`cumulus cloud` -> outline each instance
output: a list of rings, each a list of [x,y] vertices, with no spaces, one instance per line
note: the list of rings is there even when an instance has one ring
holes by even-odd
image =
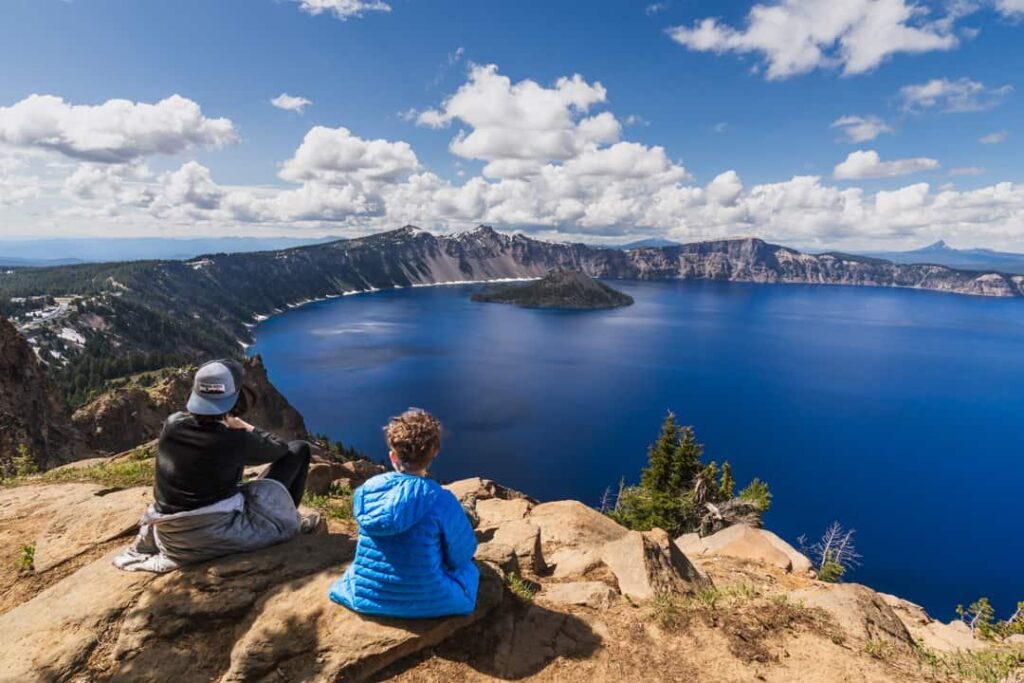
[[[1009,17],[1015,18],[1024,16],[1024,0],[996,0],[996,7],[999,12]]]
[[[395,181],[407,176],[419,167],[419,162],[410,145],[405,142],[391,142],[383,139],[366,140],[354,135],[346,128],[331,128],[316,126],[309,131],[291,159],[285,162],[280,173],[281,178],[295,182],[313,181],[331,185],[344,185],[358,183],[374,183]]]
[[[1008,131],[1002,130],[987,134],[979,138],[979,143],[989,145],[1000,144],[1008,138]]]
[[[999,105],[1013,91],[1013,87],[1009,85],[990,87],[968,78],[953,80],[942,78],[931,80],[925,83],[904,86],[899,93],[904,110],[914,112],[935,108],[945,112],[970,112],[987,110]]]
[[[593,111],[608,100],[603,88],[578,76],[561,79],[546,87],[530,81],[512,83],[493,67],[473,67],[465,84],[432,113],[440,125],[456,129],[450,145],[459,157],[483,161],[490,171],[455,182],[424,169],[411,146],[402,141],[365,138],[346,128],[312,127],[278,172],[286,187],[219,184],[212,170],[192,160],[171,171],[152,175],[141,158],[118,164],[86,161],[52,170],[67,174],[58,198],[72,206],[59,213],[126,225],[203,226],[203,230],[225,230],[247,223],[252,231],[312,228],[364,233],[410,223],[445,229],[484,223],[575,239],[654,233],[682,241],[750,234],[800,246],[851,247],[944,238],[998,245],[1019,240],[1024,228],[1024,186],[1002,183],[967,192],[920,183],[870,193],[861,187],[832,184],[817,176],[797,176],[778,182],[746,186],[737,171],[725,169],[709,181],[697,183],[667,149],[622,139],[620,122],[608,111]],[[875,151],[855,151],[836,167],[837,179],[888,177],[938,168],[937,160],[924,158],[883,161]],[[0,158],[0,202],[32,202],[41,185],[24,183],[28,173],[23,161]],[[967,176],[979,169],[956,168],[950,174]],[[523,141],[517,150],[509,141],[517,136]],[[530,108],[525,120],[517,115]]]
[[[177,94],[153,104],[132,102],[128,100],[113,99],[99,105],[73,105],[56,96],[32,95],[8,107],[0,107],[0,142],[23,149],[51,150],[73,158],[102,163],[125,163],[156,154],[172,155],[197,147],[216,148],[235,142],[237,135],[232,122],[226,118],[209,118],[203,114],[198,104]]]
[[[39,178],[25,173],[26,165],[24,161],[14,157],[0,156],[0,206],[8,206],[21,204],[25,201],[39,196]]]
[[[919,53],[954,48],[959,42],[953,31],[954,20],[971,9],[966,4],[944,17],[932,18],[922,6],[902,0],[780,0],[774,3],[755,5],[748,13],[744,28],[735,28],[712,18],[703,19],[690,26],[680,26],[668,30],[672,39],[691,50],[717,53],[758,54],[765,64],[765,75],[769,80],[783,79],[821,68],[841,68],[844,75],[860,74],[873,70],[892,55],[900,53]]]
[[[325,13],[329,13],[341,21],[361,17],[368,12],[391,12],[391,6],[380,0],[295,0],[302,11],[315,16]]]
[[[607,92],[599,82],[589,83],[578,74],[558,79],[552,87],[545,87],[529,79],[515,83],[498,72],[497,65],[475,66],[471,68],[468,81],[439,107],[420,112],[417,119],[419,125],[434,128],[447,127],[455,123],[467,126],[450,142],[450,150],[460,157],[486,161],[485,176],[500,177],[536,172],[544,163],[570,159],[597,145],[617,142],[621,133],[622,125],[609,111],[586,117],[591,107],[606,102]]]
[[[889,161],[882,161],[878,153],[873,150],[859,150],[849,154],[847,158],[834,168],[834,177],[838,179],[858,179],[895,177],[938,168],[940,163],[934,159],[923,157],[900,159]]]
[[[311,105],[312,101],[306,98],[299,96],[293,96],[286,93],[283,93],[269,101],[275,107],[283,110],[296,112],[301,114],[307,106]]]
[[[873,115],[866,117],[851,115],[841,117],[833,122],[830,127],[840,129],[846,142],[859,143],[872,140],[884,133],[892,133],[894,129],[878,117]]]

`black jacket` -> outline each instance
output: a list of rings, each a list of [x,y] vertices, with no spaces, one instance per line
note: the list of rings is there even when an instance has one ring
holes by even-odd
[[[245,466],[273,463],[289,453],[288,445],[270,434],[258,429],[252,431],[231,429],[219,422],[201,422],[188,413],[178,412],[168,418],[161,432],[156,460],[154,495],[158,512],[168,514],[201,508],[232,496],[237,492]]]

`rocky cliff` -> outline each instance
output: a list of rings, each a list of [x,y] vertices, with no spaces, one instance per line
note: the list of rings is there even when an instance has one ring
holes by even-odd
[[[151,380],[150,386],[143,386],[140,377],[108,391],[76,410],[72,417],[73,422],[90,450],[101,453],[118,453],[158,437],[163,424],[168,415],[183,410],[191,389],[194,367],[164,369],[158,373],[159,379]],[[245,418],[278,436],[288,439],[306,438],[307,431],[303,418],[269,380],[261,358],[256,356],[246,360],[244,386],[251,390],[256,399]]]
[[[1024,297],[1024,276],[959,270],[933,265],[901,265],[875,259],[839,254],[810,255],[752,238],[628,250],[602,249],[580,244],[549,243],[518,235],[505,235],[486,227],[457,235],[437,236],[409,226],[367,237],[270,252],[210,255],[187,261],[162,261],[83,265],[18,270],[0,280],[0,311],[18,315],[22,331],[37,344],[66,396],[79,400],[97,381],[135,372],[237,353],[240,345],[252,343],[252,324],[261,318],[310,301],[361,291],[454,282],[539,277],[561,267],[606,279],[701,279],[755,282],[861,285],[915,288],[985,296]],[[26,312],[9,302],[49,296],[59,301],[53,308]]]
[[[149,496],[149,488],[120,489],[91,483],[32,483],[0,492],[0,680],[22,683],[61,681],[461,681],[528,680],[579,683],[697,680],[712,683],[767,681],[776,683],[1014,681],[1024,665],[1024,647],[976,639],[965,626],[939,624],[917,606],[859,585],[816,582],[805,558],[771,532],[738,526],[701,539],[629,531],[575,500],[538,503],[487,480],[471,479],[448,485],[454,495],[477,510],[481,584],[477,612],[465,617],[419,621],[364,618],[326,600],[327,588],[353,557],[356,528],[350,520],[331,518],[327,534],[300,537],[283,545],[194,566],[164,576],[119,572],[110,563],[111,553],[126,543]],[[18,547],[34,547],[34,569],[16,566]]]
[[[49,380],[30,346],[9,321],[0,318],[0,468],[11,469],[21,447],[25,448],[36,464],[43,467],[61,464],[73,460],[80,451],[79,439],[56,397]]]

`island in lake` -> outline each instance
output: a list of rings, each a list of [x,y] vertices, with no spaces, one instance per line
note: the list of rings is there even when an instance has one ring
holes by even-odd
[[[539,280],[523,284],[504,284],[492,286],[485,291],[473,294],[471,300],[481,302],[508,303],[530,308],[552,308],[574,310],[585,310],[615,308],[634,304],[633,298],[577,270],[565,269],[555,269]]]

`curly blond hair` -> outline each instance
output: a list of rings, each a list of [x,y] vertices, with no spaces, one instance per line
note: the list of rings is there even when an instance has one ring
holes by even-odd
[[[437,454],[441,444],[441,424],[437,419],[424,410],[411,408],[398,416],[392,417],[384,429],[388,446],[397,456],[403,467],[415,470],[425,469]]]

